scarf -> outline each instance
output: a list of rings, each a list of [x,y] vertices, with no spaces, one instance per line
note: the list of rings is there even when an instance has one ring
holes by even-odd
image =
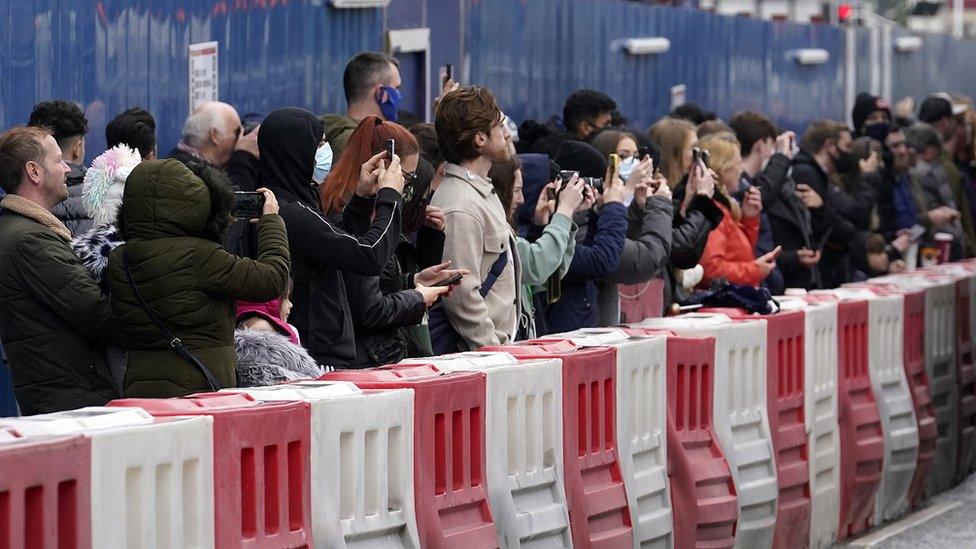
[[[0,202],[0,208],[6,209],[34,220],[52,231],[64,241],[70,244],[72,239],[71,233],[64,223],[47,210],[38,204],[21,196],[12,194],[6,194]]]

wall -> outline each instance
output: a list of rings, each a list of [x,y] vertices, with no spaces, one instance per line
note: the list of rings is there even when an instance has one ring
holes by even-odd
[[[341,83],[344,62],[357,51],[382,48],[382,10],[332,10],[320,0],[139,0],[116,1],[90,0],[0,0],[0,129],[26,122],[35,102],[51,98],[67,98],[83,104],[91,127],[87,140],[89,160],[104,149],[104,124],[115,114],[135,104],[151,110],[157,120],[160,151],[164,155],[175,143],[188,110],[188,81],[187,50],[190,43],[219,40],[219,98],[236,106],[240,112],[267,112],[277,107],[297,105],[321,112],[345,109]]]
[[[788,128],[799,129],[814,117],[843,117],[843,31],[833,27],[764,22],[745,18],[719,16],[697,11],[635,4],[621,1],[563,0],[470,0],[466,55],[471,68],[470,81],[484,83],[494,89],[507,113],[517,119],[531,117],[544,119],[560,109],[567,94],[577,87],[599,88],[614,97],[635,127],[644,128],[670,110],[670,88],[676,84],[687,85],[687,100],[706,105],[725,117],[744,109],[764,110]],[[659,35],[671,39],[671,51],[660,55],[631,56],[613,46],[616,39]],[[828,64],[801,67],[787,57],[788,50],[810,47],[826,48],[832,54]]]
[[[187,111],[187,48],[190,43],[215,40],[220,42],[220,96],[244,113],[297,104],[317,112],[344,110],[341,81],[344,62],[357,51],[383,48],[384,29],[431,27],[430,87],[436,91],[437,67],[448,61],[457,65],[465,82],[481,82],[494,88],[505,110],[517,120],[529,117],[544,119],[559,111],[568,92],[580,87],[601,88],[616,98],[635,126],[642,129],[670,110],[670,88],[685,83],[688,101],[700,102],[724,116],[748,108],[764,110],[787,128],[799,129],[818,116],[846,118],[844,83],[845,31],[830,26],[777,23],[615,0],[392,0],[388,9],[334,10],[323,0],[0,0],[0,128],[25,123],[35,101],[58,97],[83,103],[91,125],[88,141],[89,159],[104,148],[104,122],[128,106],[139,105],[151,110],[158,120],[160,149],[163,154],[175,143]],[[964,70],[976,56],[976,44],[927,35],[921,52],[892,54],[892,97],[923,96],[940,89],[976,93],[976,71]],[[632,57],[614,47],[616,39],[663,35],[672,41],[671,51],[661,55]],[[867,89],[872,83],[866,31],[857,30],[857,90]],[[832,58],[826,65],[803,67],[788,58],[787,51],[803,47],[827,48]]]

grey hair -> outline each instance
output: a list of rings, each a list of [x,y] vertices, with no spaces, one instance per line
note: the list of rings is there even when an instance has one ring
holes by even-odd
[[[210,133],[211,129],[217,129],[223,137],[226,132],[224,126],[223,114],[217,103],[212,106],[207,108],[199,109],[188,117],[183,126],[181,134],[181,139],[188,145],[195,147],[203,146]]]
[[[921,153],[926,149],[930,147],[940,149],[943,145],[942,138],[938,131],[930,124],[918,122],[904,129],[905,138],[908,146]]]

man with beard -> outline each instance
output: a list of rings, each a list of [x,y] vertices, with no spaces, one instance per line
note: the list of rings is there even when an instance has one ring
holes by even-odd
[[[443,210],[445,219],[444,260],[452,260],[454,269],[468,269],[472,274],[464,277],[451,296],[444,299],[444,314],[458,339],[449,346],[462,350],[477,349],[484,346],[506,344],[514,340],[520,313],[519,309],[520,267],[513,235],[505,211],[488,178],[492,163],[507,161],[510,155],[506,142],[510,134],[503,123],[504,117],[491,92],[485,87],[475,86],[450,92],[442,98],[437,108],[435,123],[438,143],[446,161],[444,177],[430,203]],[[437,339],[432,318],[431,337]],[[433,341],[435,350],[444,347]]]

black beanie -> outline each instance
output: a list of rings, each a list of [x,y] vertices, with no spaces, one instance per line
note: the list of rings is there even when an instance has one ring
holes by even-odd
[[[852,112],[852,121],[856,135],[861,135],[864,123],[868,116],[874,112],[879,111],[886,112],[890,119],[891,113],[889,106],[882,98],[863,92],[856,97],[854,106]]]
[[[597,149],[581,141],[566,141],[561,145],[555,160],[562,170],[570,170],[578,172],[581,177],[605,177],[607,168],[608,162]]]

